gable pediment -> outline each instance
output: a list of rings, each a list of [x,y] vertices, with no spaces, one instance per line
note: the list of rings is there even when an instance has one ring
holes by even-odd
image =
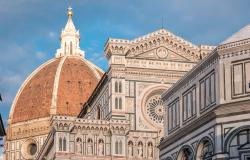
[[[200,50],[200,48],[193,44],[163,29],[152,33],[148,35],[143,36],[133,40],[134,41],[130,41],[130,45],[128,46],[126,56],[128,57],[143,58],[164,59],[173,60],[190,61],[195,62],[199,60]],[[166,52],[168,53],[163,53]]]
[[[147,51],[136,54],[127,54],[127,57],[136,58],[147,59],[162,60],[166,60],[183,61],[192,62],[196,60],[193,57],[182,52],[177,50],[174,48],[164,46],[160,46],[151,49]]]
[[[132,40],[122,39],[112,39],[114,38],[109,39],[105,45],[105,56],[109,59],[111,55],[124,55],[128,58],[139,58],[154,59],[171,60],[186,61],[193,62],[197,62],[204,57],[213,50],[216,46],[201,45],[197,46],[188,41],[187,41],[180,37],[175,35],[172,33],[164,29],[161,29],[156,31],[137,38]],[[167,53],[160,51],[162,47],[166,49]]]

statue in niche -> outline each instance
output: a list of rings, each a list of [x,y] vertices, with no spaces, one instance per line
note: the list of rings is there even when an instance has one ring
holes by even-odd
[[[93,153],[93,141],[90,139],[88,139],[88,146],[87,151],[88,155],[92,155]]]
[[[149,158],[153,158],[153,144],[150,142],[149,141],[148,148],[148,156]]]
[[[102,139],[100,139],[99,142],[99,147],[98,145],[99,151],[99,156],[103,156],[104,154],[104,143]]]
[[[131,157],[133,156],[133,143],[130,141],[129,140],[128,147],[128,156]]]
[[[82,142],[80,138],[77,138],[76,143],[76,152],[78,153],[82,153]]]
[[[76,152],[78,153],[82,153],[82,148],[80,143],[77,143],[76,148]]]
[[[138,157],[141,158],[143,157],[143,146],[142,142],[139,142],[138,145]]]

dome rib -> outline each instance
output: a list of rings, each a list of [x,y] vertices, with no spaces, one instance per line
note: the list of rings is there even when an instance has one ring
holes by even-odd
[[[94,72],[96,76],[96,78],[101,79],[101,78],[103,74],[102,70],[98,67],[96,66],[92,63],[86,59],[83,60],[85,64],[86,62],[88,66],[89,64],[90,67]]]
[[[62,68],[63,65],[67,57],[66,56],[62,58],[61,59],[57,69],[55,77],[53,90],[52,97],[52,101],[50,110],[50,114],[52,115],[56,114],[57,97],[58,91],[59,81]]]

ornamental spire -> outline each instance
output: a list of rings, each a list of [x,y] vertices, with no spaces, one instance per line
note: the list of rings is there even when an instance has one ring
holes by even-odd
[[[68,19],[67,23],[61,33],[61,48],[57,50],[56,57],[71,56],[84,56],[84,51],[81,50],[79,45],[80,39],[80,35],[79,30],[76,30],[75,26],[72,19],[73,15],[73,12],[71,7],[69,7],[68,9],[67,16],[68,14]]]

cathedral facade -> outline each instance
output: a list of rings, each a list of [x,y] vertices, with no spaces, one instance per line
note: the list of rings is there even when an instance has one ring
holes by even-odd
[[[165,120],[164,128],[165,132],[164,137],[160,144],[160,159],[163,160],[250,160],[250,68],[250,25],[248,25],[222,43],[181,79],[162,95],[165,108]]]
[[[111,38],[105,43],[104,53],[108,61],[109,68],[105,73],[93,64],[84,58],[84,53],[79,46],[80,36],[72,21],[72,10],[68,9],[68,21],[61,35],[61,48],[57,50],[56,57],[40,67],[24,82],[13,103],[10,115],[5,144],[5,154],[7,160],[22,159],[44,159],[48,160],[57,159],[105,159],[109,160],[114,159],[126,160],[131,159],[159,159],[159,151],[157,147],[163,135],[164,109],[161,94],[169,88],[187,72],[193,68],[201,58],[206,56],[214,47],[205,45],[197,46],[183,39],[164,29],[159,30],[141,37],[132,40]]]

